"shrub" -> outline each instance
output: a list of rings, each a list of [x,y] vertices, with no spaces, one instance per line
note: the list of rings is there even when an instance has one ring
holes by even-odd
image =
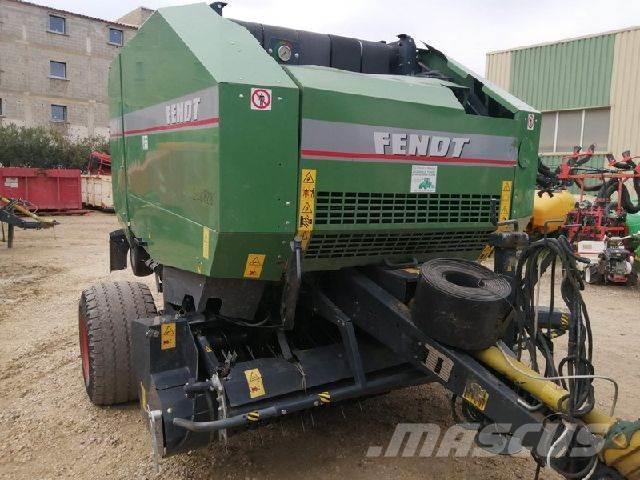
[[[84,168],[88,160],[90,152],[94,150],[108,152],[108,143],[103,137],[93,137],[78,139],[73,139],[52,128],[42,127],[19,127],[12,124],[7,125],[0,125],[0,163],[4,166],[21,166],[37,168]]]

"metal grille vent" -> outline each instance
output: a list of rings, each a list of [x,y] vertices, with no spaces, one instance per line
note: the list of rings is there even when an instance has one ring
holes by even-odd
[[[385,193],[327,192],[318,192],[316,202],[315,225],[362,224],[395,224],[418,223],[465,223],[490,222],[491,198],[499,200],[499,196],[475,194],[419,194]]]
[[[454,231],[417,233],[408,233],[322,234],[314,233],[305,254],[305,258],[314,258],[318,259],[371,256],[402,254],[406,255],[430,253],[434,252],[443,253],[480,251],[486,245],[489,235],[493,230]]]

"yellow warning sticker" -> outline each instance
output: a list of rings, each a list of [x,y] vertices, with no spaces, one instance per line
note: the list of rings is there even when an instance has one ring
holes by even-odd
[[[250,398],[254,398],[259,397],[265,395],[265,391],[261,374],[259,369],[252,369],[250,370],[246,370],[244,371],[248,386]]]
[[[489,396],[487,391],[481,386],[475,382],[469,382],[465,387],[464,394],[461,396],[480,411],[484,411],[486,407]]]
[[[512,181],[503,181],[501,190],[500,205],[498,215],[498,221],[501,222],[508,220],[510,216],[512,191]],[[479,256],[477,260],[482,261],[488,258],[493,252],[493,247],[486,245]],[[508,227],[504,226],[500,226],[496,228],[499,231],[503,231]]]
[[[265,254],[252,254],[248,254],[245,266],[244,275],[245,278],[260,279],[266,256]]]
[[[165,323],[161,324],[161,349],[164,350],[171,349],[175,348],[176,344],[176,327],[174,322],[169,323]]]
[[[298,222],[297,235],[301,237],[302,243],[302,248],[306,249],[311,237],[314,226],[315,220],[316,181],[317,177],[317,170],[313,169],[302,169],[301,175],[301,179]]]
[[[202,257],[205,259],[209,259],[210,236],[210,230],[207,226],[203,226],[202,235]]]
[[[500,203],[499,220],[500,222],[508,220],[510,216],[511,207],[512,185],[512,181],[502,181],[502,187]]]
[[[491,255],[493,251],[493,247],[489,245],[485,245],[477,260],[482,261],[486,259]]]

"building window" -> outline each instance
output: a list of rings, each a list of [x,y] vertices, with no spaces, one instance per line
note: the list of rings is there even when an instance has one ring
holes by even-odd
[[[66,34],[66,19],[63,17],[55,15],[49,15],[49,26],[48,31],[55,33],[62,34]]]
[[[607,151],[608,145],[610,114],[610,108],[597,108],[593,109],[568,110],[553,112],[543,112],[542,117],[542,126],[540,140],[540,153],[571,153],[574,146],[582,146],[585,150],[590,144],[595,144],[597,151]]]
[[[114,45],[121,46],[123,45],[124,37],[123,31],[118,29],[113,28],[109,28],[109,43]]]
[[[3,115],[3,100],[4,99],[0,98],[0,117],[4,116]]]
[[[67,122],[67,107],[60,105],[55,105],[51,104],[51,117],[52,121],[57,122]]]
[[[555,152],[571,152],[576,145],[582,145],[581,135],[582,123],[582,111],[577,110],[573,111],[564,111],[558,112],[558,116],[556,134],[556,141]]]
[[[49,74],[51,78],[65,79],[67,78],[66,73],[66,63],[64,62],[50,61],[50,74]]]
[[[609,109],[592,109],[590,110],[585,110],[585,113],[583,125],[583,139],[590,144],[594,143],[597,147],[598,150],[607,150],[608,146],[610,111]]]
[[[557,112],[546,112],[542,114],[542,122],[539,148],[541,152],[554,152],[555,132],[556,128]]]

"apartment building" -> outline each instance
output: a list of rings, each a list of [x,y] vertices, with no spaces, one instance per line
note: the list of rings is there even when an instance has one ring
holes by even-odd
[[[107,80],[110,63],[122,46],[136,34],[137,27],[153,12],[142,7],[122,17],[137,24],[100,19],[17,0],[0,0],[0,122],[28,126],[44,125],[53,127],[73,137],[100,136],[109,137],[109,119],[107,95]]]

